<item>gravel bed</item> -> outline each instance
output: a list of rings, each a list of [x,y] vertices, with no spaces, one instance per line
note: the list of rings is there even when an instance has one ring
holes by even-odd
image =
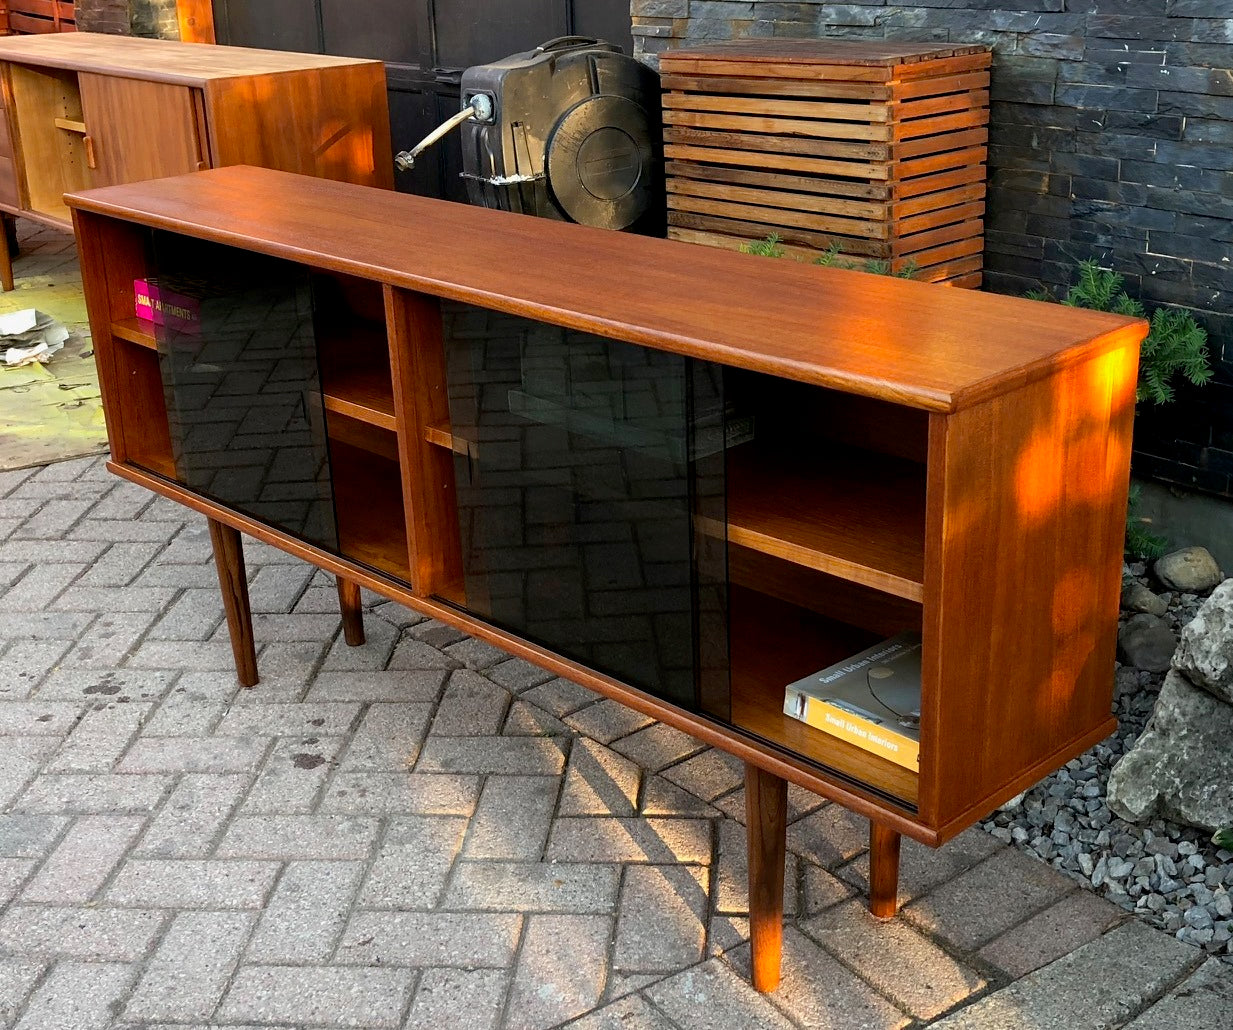
[[[1111,769],[1138,738],[1151,715],[1165,675],[1119,665],[1116,672],[1115,705],[1119,731],[1032,788],[982,825],[995,836],[1043,860],[1115,904],[1132,911],[1147,922],[1228,961],[1233,961],[1233,852],[1214,847],[1207,832],[1158,819],[1144,824],[1128,823],[1113,813],[1106,803],[1106,786]],[[1152,588],[1169,603],[1165,619],[1176,634],[1193,618],[1205,599],[1196,595],[1163,592],[1147,579],[1143,564],[1127,565],[1126,575]]]

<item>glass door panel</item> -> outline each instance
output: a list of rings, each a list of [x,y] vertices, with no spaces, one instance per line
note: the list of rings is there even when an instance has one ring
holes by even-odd
[[[724,526],[722,378],[717,369],[669,354],[470,306],[443,302],[451,433],[454,447],[466,606],[473,613],[600,671],[678,704],[727,719],[726,565],[723,542],[694,532],[700,514]]]
[[[269,525],[333,551],[339,550],[314,325],[312,294],[307,269],[297,264],[156,230],[153,248],[155,273],[150,288],[177,478],[188,488]]]

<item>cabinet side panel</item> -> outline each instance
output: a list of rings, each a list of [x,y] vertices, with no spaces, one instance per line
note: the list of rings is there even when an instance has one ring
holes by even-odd
[[[207,101],[211,135],[211,153],[215,166],[249,164],[389,189],[393,189],[393,168],[386,83],[382,64],[374,63],[212,81],[208,87]]]
[[[924,616],[925,652],[922,763],[922,815],[948,836],[1073,756],[1111,728],[1111,704],[1138,347],[1119,348],[1005,396],[950,415],[932,416]]]

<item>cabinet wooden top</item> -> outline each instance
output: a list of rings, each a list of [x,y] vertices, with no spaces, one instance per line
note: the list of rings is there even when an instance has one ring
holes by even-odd
[[[927,409],[946,412],[992,397],[1103,351],[1141,341],[1148,328],[1141,320],[1014,298],[760,257],[701,246],[601,230],[253,167],[236,166],[65,195],[70,207],[182,233],[660,349]]]
[[[97,33],[63,33],[0,37],[0,61],[12,61],[78,71],[139,78],[192,86],[202,86],[211,80],[282,73],[308,69],[316,70],[347,65],[381,63],[355,59],[131,37]]]

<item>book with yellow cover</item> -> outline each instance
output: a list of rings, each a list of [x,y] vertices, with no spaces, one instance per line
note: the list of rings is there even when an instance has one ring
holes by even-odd
[[[787,686],[784,714],[914,771],[919,769],[921,670],[921,634],[908,631]]]

